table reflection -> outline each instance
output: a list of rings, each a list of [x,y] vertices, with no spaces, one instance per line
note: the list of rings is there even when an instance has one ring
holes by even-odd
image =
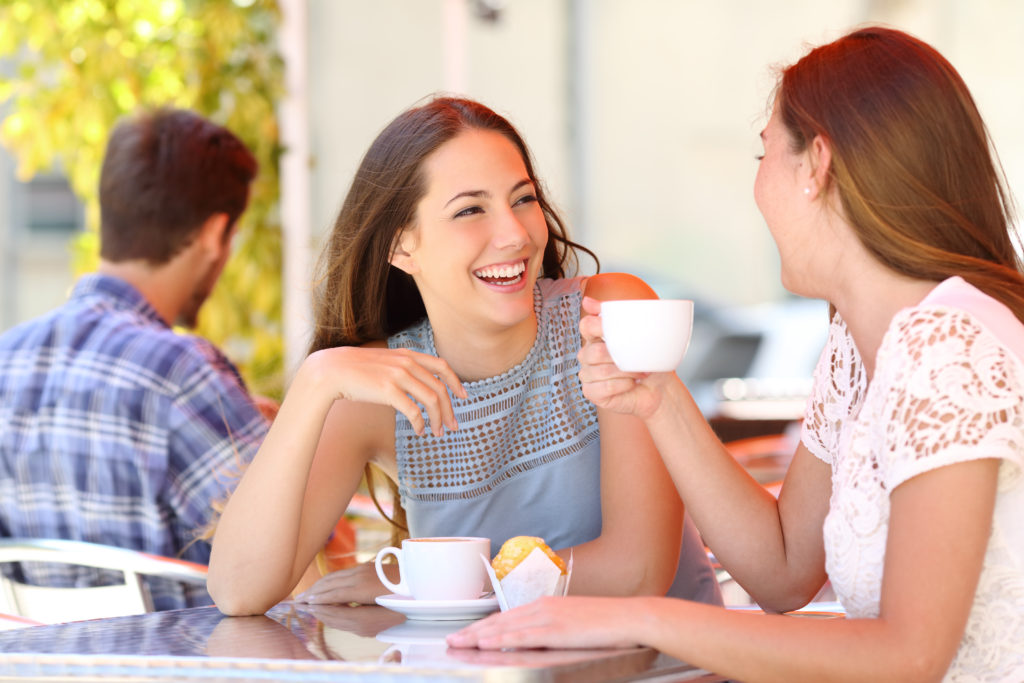
[[[213,607],[208,607],[11,630],[0,632],[0,668],[6,679],[101,677],[141,680],[217,677],[248,671],[273,672],[276,680],[384,680],[401,673],[403,680],[490,679],[500,669],[502,680],[579,680],[579,676],[595,681],[642,676],[685,674],[686,680],[721,680],[646,648],[614,650],[526,650],[490,652],[448,649],[444,636],[467,625],[470,621],[418,621],[378,606],[316,606],[286,602],[274,607],[264,616],[226,617]]]

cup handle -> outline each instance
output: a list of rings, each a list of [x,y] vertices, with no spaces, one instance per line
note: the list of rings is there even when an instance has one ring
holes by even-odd
[[[392,547],[387,547],[380,550],[377,554],[374,562],[377,575],[381,582],[389,589],[396,594],[408,596],[411,592],[405,579],[404,571],[401,570],[402,556],[402,552],[400,548]],[[385,573],[382,566],[382,560],[389,554],[395,556],[399,566],[400,582],[397,584],[392,583],[388,578]]]

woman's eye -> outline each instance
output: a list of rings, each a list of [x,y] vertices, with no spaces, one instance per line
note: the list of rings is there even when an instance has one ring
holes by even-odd
[[[760,155],[755,155],[755,160],[759,162],[763,160],[764,158],[764,154],[758,154]]]
[[[532,203],[538,201],[537,197],[533,194],[529,194],[521,197],[514,202],[514,206]]]
[[[468,216],[479,213],[482,213],[482,208],[478,206],[471,206],[463,209],[457,212],[453,217],[458,218]]]

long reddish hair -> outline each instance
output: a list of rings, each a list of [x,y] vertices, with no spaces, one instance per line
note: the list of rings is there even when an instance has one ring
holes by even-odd
[[[1007,306],[1024,322],[1024,284],[1020,256],[1011,233],[1013,205],[985,127],[971,94],[955,68],[931,46],[899,30],[868,26],[814,50],[782,72],[775,96],[777,111],[800,152],[818,135],[828,140],[833,154],[829,182],[835,183],[848,220],[867,249],[891,269],[915,278],[941,280],[956,274]]]

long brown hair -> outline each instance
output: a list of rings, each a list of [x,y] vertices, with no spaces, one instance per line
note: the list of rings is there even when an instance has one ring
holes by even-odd
[[[869,26],[815,49],[782,72],[774,101],[799,153],[818,135],[831,144],[832,160],[829,181],[835,183],[847,218],[866,248],[879,260],[896,271],[915,278],[942,280],[956,274],[1007,306],[1024,322],[1024,276],[1011,232],[1013,205],[985,126],[966,85],[952,65],[931,46],[899,30]]]
[[[423,303],[412,277],[389,264],[395,236],[414,222],[417,207],[428,187],[423,167],[426,159],[441,146],[469,128],[499,132],[515,145],[521,156],[548,226],[549,238],[543,254],[541,276],[557,278],[577,272],[579,251],[588,254],[599,268],[597,257],[588,249],[570,240],[564,223],[546,197],[536,174],[526,142],[508,120],[480,103],[462,98],[435,97],[423,105],[406,110],[384,128],[368,149],[357,170],[318,265],[319,276],[314,289],[314,331],[309,352],[337,346],[357,345],[386,338],[426,317]],[[388,519],[400,530],[405,530],[404,515],[394,482],[385,477],[393,495],[395,514]],[[374,471],[367,465],[365,475],[370,494],[375,498]]]
[[[594,253],[569,239],[564,223],[546,197],[535,174],[531,156],[523,138],[507,120],[480,103],[462,98],[439,97],[402,113],[377,136],[360,163],[321,257],[314,301],[314,332],[309,352],[330,347],[356,345],[386,338],[423,318],[426,314],[420,295],[411,277],[389,264],[394,237],[414,222],[416,209],[427,189],[423,163],[434,151],[466,129],[493,130],[505,136],[519,151],[530,179],[535,185],[537,198],[547,223],[550,236],[542,258],[542,277],[562,277],[578,268],[577,251],[583,251],[597,262]]]

